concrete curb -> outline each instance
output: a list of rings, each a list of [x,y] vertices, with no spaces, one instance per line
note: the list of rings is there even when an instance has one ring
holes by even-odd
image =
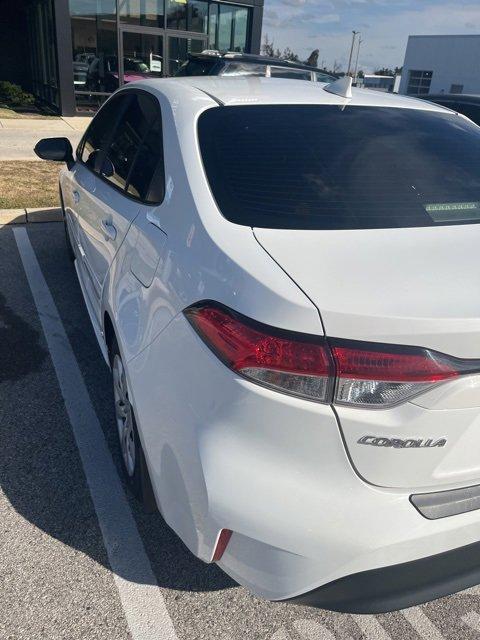
[[[0,209],[0,226],[11,224],[19,224],[45,222],[55,222],[62,221],[63,217],[61,209],[57,207],[48,207],[46,208],[33,208],[11,209]]]

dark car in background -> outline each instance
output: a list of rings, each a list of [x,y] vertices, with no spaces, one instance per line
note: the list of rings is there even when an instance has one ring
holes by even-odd
[[[198,54],[189,54],[188,60],[182,65],[175,75],[178,77],[193,76],[253,76],[274,77],[323,82],[332,82],[337,78],[320,69],[299,63],[263,56],[230,52],[222,53],[215,51],[205,51]]]
[[[466,116],[478,125],[480,125],[480,95],[456,94],[432,94],[425,96],[418,96],[424,99],[433,102],[451,109]]]

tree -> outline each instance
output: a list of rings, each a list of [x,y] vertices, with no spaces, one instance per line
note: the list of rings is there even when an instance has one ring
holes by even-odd
[[[390,76],[394,76],[395,74],[393,70],[389,68],[382,68],[374,71],[374,75],[381,75]]]
[[[299,62],[299,58],[297,54],[292,51],[288,46],[287,48],[285,48],[282,55],[281,56],[282,59],[287,60],[294,62]]]
[[[337,63],[337,60],[334,60],[333,69],[332,68],[333,74],[340,74],[340,73],[342,69],[342,65],[341,63]]]
[[[268,57],[277,58],[287,60],[294,62],[299,62],[299,56],[295,52],[290,49],[290,47],[286,47],[282,52],[278,47],[276,48],[273,40],[269,40],[268,34],[266,34],[261,49],[262,54]]]
[[[274,40],[270,41],[268,34],[266,34],[261,48],[262,54],[268,57],[277,58],[281,58],[281,51],[277,48],[276,50],[274,46]]]

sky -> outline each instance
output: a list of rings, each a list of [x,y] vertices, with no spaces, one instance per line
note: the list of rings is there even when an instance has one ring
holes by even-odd
[[[313,49],[320,49],[319,65],[332,69],[335,60],[342,65],[343,72],[347,69],[353,29],[361,32],[362,41],[358,67],[368,73],[382,67],[402,66],[409,35],[460,34],[480,34],[480,1],[464,0],[265,0],[263,32],[263,38],[267,34],[277,48],[289,47],[297,53],[301,59],[306,59]]]

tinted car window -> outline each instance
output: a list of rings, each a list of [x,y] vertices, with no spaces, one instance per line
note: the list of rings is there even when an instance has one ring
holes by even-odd
[[[120,120],[107,150],[105,160],[102,167],[104,171],[104,177],[113,184],[122,189],[126,187],[128,176],[140,147],[149,128],[157,115],[154,101],[144,94],[131,94],[131,98],[128,106]]]
[[[163,200],[164,192],[164,170],[163,151],[162,124],[160,114],[158,114],[147,134],[138,152],[133,166],[128,178],[127,190],[129,194],[142,200],[149,203],[158,203]]]
[[[184,63],[177,72],[175,76],[179,77],[188,76],[196,76],[209,75],[215,65],[216,65],[217,61],[216,59],[209,60],[205,59],[191,59]]]
[[[271,77],[293,79],[306,80],[311,81],[311,75],[310,71],[304,70],[299,70],[291,69],[280,67],[271,67]]]
[[[221,74],[221,75],[232,76],[242,76],[246,75],[253,76],[266,76],[266,65],[238,62],[234,63],[228,63],[225,67]]]
[[[467,103],[456,103],[454,107],[450,107],[465,115],[477,124],[480,124],[480,105],[471,104]]]
[[[93,170],[97,169],[97,163],[100,151],[104,146],[109,138],[123,110],[130,98],[129,96],[118,96],[108,101],[102,108],[94,118],[89,126],[80,146],[78,152],[82,161]]]
[[[329,83],[333,81],[335,81],[336,78],[326,73],[320,72],[315,72],[316,79],[318,82],[322,82]]]
[[[226,218],[236,223],[255,227],[314,229],[341,229],[407,227],[480,222],[480,128],[454,114],[403,108],[386,108],[353,106],[344,108],[324,105],[254,105],[211,108],[201,115],[198,126],[199,141],[207,177],[220,210]]]

